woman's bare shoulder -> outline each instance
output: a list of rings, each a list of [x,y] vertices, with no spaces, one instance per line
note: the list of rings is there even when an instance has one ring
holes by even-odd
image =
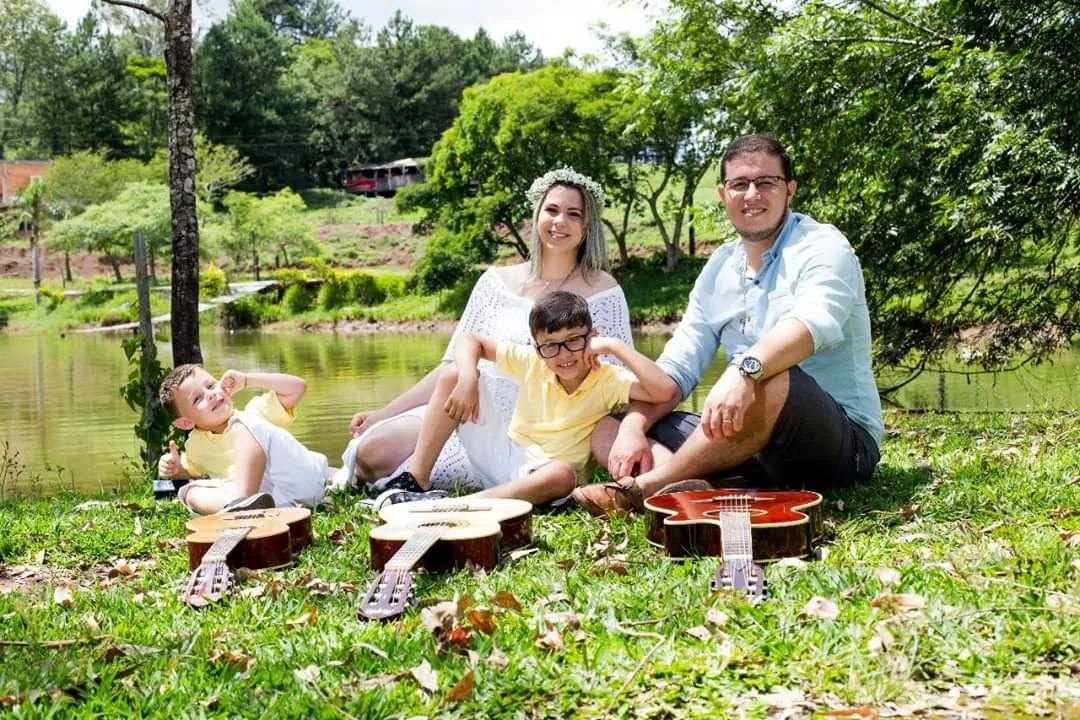
[[[605,271],[601,270],[590,276],[588,283],[591,290],[590,295],[609,290],[618,286],[618,283],[612,275]]]

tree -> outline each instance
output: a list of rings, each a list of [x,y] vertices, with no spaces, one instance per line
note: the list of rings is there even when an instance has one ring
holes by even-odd
[[[260,279],[263,253],[273,252],[286,264],[290,263],[289,252],[293,252],[294,259],[300,254],[315,254],[319,249],[312,236],[310,226],[302,216],[305,205],[301,197],[291,190],[285,189],[262,199],[247,193],[232,191],[226,194],[223,203],[228,210],[229,231],[223,239],[223,245],[239,266],[249,257],[256,280]]]
[[[198,304],[199,290],[199,244],[195,186],[195,171],[194,114],[192,97],[191,0],[170,0],[168,12],[163,13],[148,6],[127,0],[105,0],[107,4],[133,8],[161,20],[166,30],[166,63],[168,83],[169,172],[172,238],[172,281],[171,306],[173,364],[202,363],[199,330]]]
[[[217,202],[225,189],[238,185],[255,172],[250,163],[234,148],[210,142],[205,136],[198,134],[196,140],[197,182],[197,193],[200,201],[209,204]]]
[[[59,62],[59,43],[63,28],[63,22],[47,9],[41,0],[5,0],[0,6],[0,159],[10,157],[12,146],[26,149],[26,154],[38,154],[31,123],[27,116],[27,99]]]
[[[40,178],[33,178],[29,184],[20,190],[15,199],[16,216],[19,224],[26,226],[29,232],[30,239],[33,285],[35,292],[35,304],[40,304],[40,298],[38,294],[41,284],[41,268],[40,245],[42,227],[48,217],[47,196],[45,182]]]
[[[620,77],[616,71],[590,72],[563,65],[552,65],[533,73],[507,73],[465,91],[461,113],[435,146],[428,167],[428,181],[418,189],[399,194],[404,205],[424,208],[428,213],[422,225],[443,224],[470,240],[479,259],[483,257],[485,244],[511,245],[525,259],[530,250],[520,231],[531,211],[523,197],[532,180],[550,169],[570,165],[601,183],[609,192],[627,182],[614,160],[623,148],[620,124],[625,118],[623,99],[614,92]],[[604,222],[614,233],[619,229],[605,216]]]
[[[291,38],[298,43],[309,38],[325,38],[335,35],[345,23],[347,15],[334,0],[253,0],[253,7],[260,16],[273,26],[277,33]]]
[[[1080,331],[1080,253],[1076,252],[1080,181],[1080,133],[1076,110],[1080,105],[1080,46],[1075,41],[1079,17],[1075,5],[1057,0],[1036,0],[1018,7],[1001,0],[898,1],[885,5],[869,0],[802,6],[798,12],[783,4],[674,0],[682,53],[702,59],[721,58],[711,69],[713,91],[724,96],[732,129],[770,131],[793,150],[801,184],[797,205],[844,230],[863,260],[871,319],[876,331],[875,360],[883,365],[902,365],[909,374],[885,392],[905,384],[953,350],[988,369],[1002,369],[1049,356]]]

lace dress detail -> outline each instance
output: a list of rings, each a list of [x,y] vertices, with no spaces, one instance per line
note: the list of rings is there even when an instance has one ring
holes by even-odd
[[[456,339],[463,333],[485,336],[498,340],[526,344],[531,342],[528,317],[534,302],[511,291],[494,268],[488,268],[477,281],[444,355],[444,361],[453,361]],[[601,336],[616,337],[633,346],[627,301],[621,287],[617,286],[598,292],[586,299],[591,311],[594,325]],[[431,477],[433,487],[452,490],[456,485],[468,489],[482,489],[483,484],[472,472],[466,451],[455,432],[444,447],[437,461]],[[480,377],[494,399],[500,415],[500,421],[489,426],[505,435],[512,417],[518,391],[517,386],[513,381],[497,372],[492,361],[481,360],[479,364]],[[409,458],[397,470],[408,469]],[[605,360],[618,364],[614,358],[605,356]]]

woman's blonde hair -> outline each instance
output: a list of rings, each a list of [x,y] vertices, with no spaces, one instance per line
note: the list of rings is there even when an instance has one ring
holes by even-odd
[[[533,205],[530,238],[530,258],[529,279],[539,281],[542,263],[543,245],[539,237],[538,224],[539,216],[547,195],[553,187],[562,186],[579,190],[584,202],[583,239],[577,251],[577,264],[586,280],[599,271],[606,271],[609,266],[607,247],[601,219],[604,205],[604,197],[602,187],[590,178],[567,167],[546,173],[534,181],[526,196]]]

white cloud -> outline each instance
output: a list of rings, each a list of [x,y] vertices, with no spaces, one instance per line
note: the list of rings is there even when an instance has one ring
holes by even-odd
[[[597,53],[603,48],[594,31],[595,24],[606,21],[610,32],[627,32],[633,35],[643,35],[651,26],[651,18],[659,4],[654,0],[648,3],[651,9],[645,10],[643,0],[529,0],[525,2],[510,0],[370,0],[338,0],[341,6],[376,29],[381,28],[397,9],[418,24],[444,25],[463,37],[472,37],[481,26],[497,41],[519,30],[548,57],[559,56],[567,46],[579,54]],[[227,0],[195,0],[195,26],[203,29],[214,20],[224,16],[228,8]],[[90,0],[46,0],[46,4],[71,26],[90,9]]]

